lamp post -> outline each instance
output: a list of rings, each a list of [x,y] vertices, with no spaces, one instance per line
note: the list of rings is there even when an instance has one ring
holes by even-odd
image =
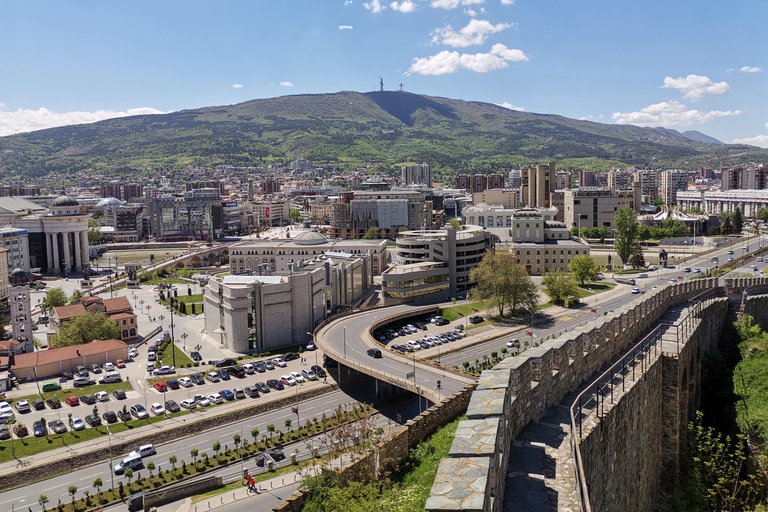
[[[114,475],[113,466],[112,453],[111,436],[111,432],[109,429],[109,424],[105,423],[108,434],[109,446],[109,458],[108,463],[110,470],[111,484],[111,488],[114,489]]]
[[[315,355],[315,366],[319,365],[318,364],[318,360],[317,347],[315,343],[315,339],[312,333],[311,332],[307,332],[305,333],[311,337],[312,337],[313,346],[316,348],[314,349]]]
[[[535,311],[526,307],[523,309],[526,309],[531,315],[531,321],[530,340],[531,338],[530,346],[533,347],[533,333],[534,319],[534,315]]]
[[[162,330],[163,325],[163,321],[165,318],[166,317],[162,314],[159,316],[161,325],[160,326]]]
[[[16,504],[20,504],[26,501],[26,498],[12,504],[12,512],[15,512],[15,506]]]
[[[185,332],[180,335],[183,341],[183,350],[186,351],[186,339],[188,338],[189,334]]]
[[[174,328],[173,311],[173,307],[171,307],[170,310],[171,314],[170,318],[171,336],[171,341],[172,359],[173,363],[172,364],[175,368],[175,355],[174,334]]]

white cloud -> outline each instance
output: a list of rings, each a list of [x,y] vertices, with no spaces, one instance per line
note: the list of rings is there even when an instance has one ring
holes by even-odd
[[[383,11],[383,10],[387,8],[385,6],[381,4],[381,0],[372,0],[369,2],[367,2],[362,5],[367,9],[370,10],[374,13],[379,13]]]
[[[243,84],[236,83],[231,86],[236,89],[239,89],[244,87]]]
[[[456,8],[462,5],[476,5],[481,4],[485,2],[485,0],[431,0],[430,7],[437,8],[442,8],[447,10]]]
[[[339,28],[339,30],[352,30],[353,28],[353,26],[349,25],[341,25],[337,28]]]
[[[690,99],[694,101],[698,100],[706,96],[716,96],[726,94],[729,90],[729,85],[725,82],[713,83],[707,76],[693,75],[689,75],[684,78],[674,78],[667,76],[664,80],[664,85],[660,88],[670,88],[677,89],[684,93],[683,99]]]
[[[0,103],[0,136],[10,135],[16,133],[33,131],[50,128],[70,125],[91,123],[107,119],[130,116],[152,114],[161,114],[165,112],[153,108],[145,107],[130,109],[123,111],[101,110],[90,112],[83,111],[55,112],[42,107],[36,110],[19,108],[12,112],[6,112],[4,104]]]
[[[410,0],[405,0],[401,2],[394,1],[389,5],[393,10],[405,13],[413,12],[416,8],[416,4]]]
[[[494,25],[485,20],[472,19],[466,26],[456,31],[449,25],[435,30],[432,34],[432,43],[441,43],[453,47],[467,47],[467,46],[484,44],[487,39],[488,35],[502,31],[512,26],[506,23],[501,23]]]
[[[282,81],[281,83],[280,81],[280,86],[287,87],[293,87],[294,85],[292,82],[288,81]]]
[[[354,2],[351,0],[347,0],[344,2],[344,6],[347,6],[352,4]]]
[[[473,18],[474,18],[479,14],[475,10],[470,8],[466,8],[463,13]]]
[[[762,68],[758,67],[748,66],[743,66],[740,70],[741,72],[746,73],[750,73],[763,72]]]
[[[501,5],[512,5],[514,4],[514,0],[501,0]]]
[[[730,74],[731,73],[735,70],[732,68],[728,68],[727,70],[726,68],[726,73]]]
[[[496,105],[500,106],[507,109],[518,111],[525,111],[525,107],[520,107],[507,102],[502,102],[504,103],[497,103]]]
[[[768,135],[759,135],[751,138],[735,139],[731,142],[734,144],[746,144],[768,149]]]
[[[445,50],[435,55],[422,58],[414,58],[409,69],[406,74],[416,73],[424,75],[439,75],[453,73],[461,69],[465,69],[482,73],[508,67],[507,61],[527,61],[528,57],[521,50],[509,49],[504,44],[494,44],[489,53],[464,54],[454,51]]]
[[[742,114],[741,110],[731,111],[712,111],[706,112],[695,110],[688,110],[686,104],[673,100],[671,101],[654,104],[644,108],[639,111],[623,113],[619,112],[612,114],[612,119],[618,124],[628,124],[649,127],[684,127],[703,124],[710,122],[717,118]]]

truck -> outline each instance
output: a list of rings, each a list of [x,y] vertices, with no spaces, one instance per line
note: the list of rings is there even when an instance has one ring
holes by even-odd
[[[614,277],[614,281],[617,283],[622,284],[627,284],[633,286],[637,283],[634,279],[629,279],[617,277]]]

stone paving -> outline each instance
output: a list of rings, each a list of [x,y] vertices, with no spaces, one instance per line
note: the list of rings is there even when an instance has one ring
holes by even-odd
[[[580,510],[575,461],[571,456],[570,419],[570,409],[576,397],[606,370],[621,358],[622,354],[609,362],[588,381],[558,404],[550,408],[538,422],[529,425],[512,443],[507,472],[503,512],[575,512]],[[681,319],[690,303],[686,303],[671,308],[660,318],[659,323],[674,324]],[[606,400],[604,406],[606,413],[632,386],[631,373],[625,377],[625,389],[618,385],[614,390],[613,401]],[[667,327],[662,334],[663,351],[676,352],[676,329]],[[590,415],[583,419],[582,432],[585,436],[600,421],[596,414],[589,414],[594,410],[585,408],[585,413]],[[644,338],[658,323],[644,333]],[[638,371],[636,378],[641,377]]]

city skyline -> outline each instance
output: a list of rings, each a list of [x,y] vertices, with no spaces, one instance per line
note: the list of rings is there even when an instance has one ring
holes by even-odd
[[[255,2],[181,2],[113,4],[74,2],[11,3],[0,6],[0,15],[8,21],[0,40],[8,51],[0,55],[0,136],[127,115],[168,112],[285,95],[378,89],[381,76],[386,90],[404,89],[413,93],[495,103],[513,109],[602,122],[699,131],[724,142],[742,142],[768,148],[768,104],[763,100],[766,88],[765,51],[747,36],[758,32],[768,5],[752,0],[722,10],[713,2],[649,2],[627,5],[603,1],[583,5],[558,0],[544,5],[526,0],[336,0],[324,3],[299,0],[291,3]]]

